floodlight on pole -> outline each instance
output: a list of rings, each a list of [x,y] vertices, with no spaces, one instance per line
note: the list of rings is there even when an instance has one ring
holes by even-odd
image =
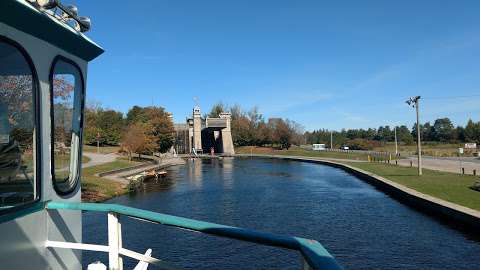
[[[395,156],[397,159],[398,155],[398,148],[397,133],[397,126],[394,127],[394,131],[395,147]]]
[[[417,144],[418,162],[418,175],[422,175],[422,169],[421,150],[421,134],[419,120],[419,101],[421,97],[419,96],[409,98],[406,102],[408,105],[414,107],[416,110],[416,117],[417,123],[416,121],[417,139]]]

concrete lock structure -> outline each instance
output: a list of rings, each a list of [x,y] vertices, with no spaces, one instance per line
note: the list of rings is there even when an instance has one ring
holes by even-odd
[[[174,125],[176,134],[175,145],[174,145],[176,153],[183,154],[193,154],[210,153],[213,148],[214,153],[229,155],[233,155],[234,153],[233,141],[231,131],[231,113],[221,113],[218,118],[202,118],[200,107],[195,106],[192,113],[192,117],[186,119],[186,123],[176,124]]]

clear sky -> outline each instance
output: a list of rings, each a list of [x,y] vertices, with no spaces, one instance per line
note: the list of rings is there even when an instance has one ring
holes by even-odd
[[[265,117],[285,117],[303,124],[307,130],[322,128],[332,129],[370,127],[384,125],[407,124],[410,128],[415,119],[414,110],[403,102],[411,95],[422,95],[422,121],[430,121],[440,117],[449,117],[457,124],[465,124],[468,118],[480,121],[480,1],[440,0],[357,1],[231,0],[174,1],[152,0],[130,1],[96,1],[76,0],[80,14],[91,17],[93,27],[88,36],[105,48],[106,52],[90,64],[88,79],[88,97],[100,102],[107,107],[125,112],[133,105],[160,105],[173,113],[176,121],[182,123],[194,105],[193,97],[197,97],[203,110],[209,109],[213,103],[220,101],[230,105],[239,104],[246,109],[257,105]]]

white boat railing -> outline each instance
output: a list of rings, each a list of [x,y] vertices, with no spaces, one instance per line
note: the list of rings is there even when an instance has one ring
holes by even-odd
[[[151,257],[152,250],[148,249],[146,253],[142,254],[122,247],[122,235],[121,224],[118,213],[110,212],[108,214],[108,245],[89,244],[68,242],[54,241],[46,240],[46,248],[60,248],[82,250],[88,251],[107,252],[109,255],[109,264],[108,269],[113,270],[123,270],[123,264],[122,255],[140,261],[134,269],[135,270],[146,270],[149,264],[157,265],[163,269],[170,270],[178,270],[182,268],[153,257]]]

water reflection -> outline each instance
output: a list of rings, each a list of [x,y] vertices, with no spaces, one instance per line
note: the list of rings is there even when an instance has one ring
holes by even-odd
[[[198,159],[189,159],[187,162],[188,173],[189,171],[188,177],[192,182],[195,186],[200,188],[202,185],[202,176],[203,164],[202,160]]]
[[[226,189],[232,189],[233,187],[234,180],[232,176],[233,176],[233,169],[234,167],[233,158],[229,157],[226,157],[219,161],[219,162],[222,166],[222,170],[221,170],[223,178],[223,187]]]

